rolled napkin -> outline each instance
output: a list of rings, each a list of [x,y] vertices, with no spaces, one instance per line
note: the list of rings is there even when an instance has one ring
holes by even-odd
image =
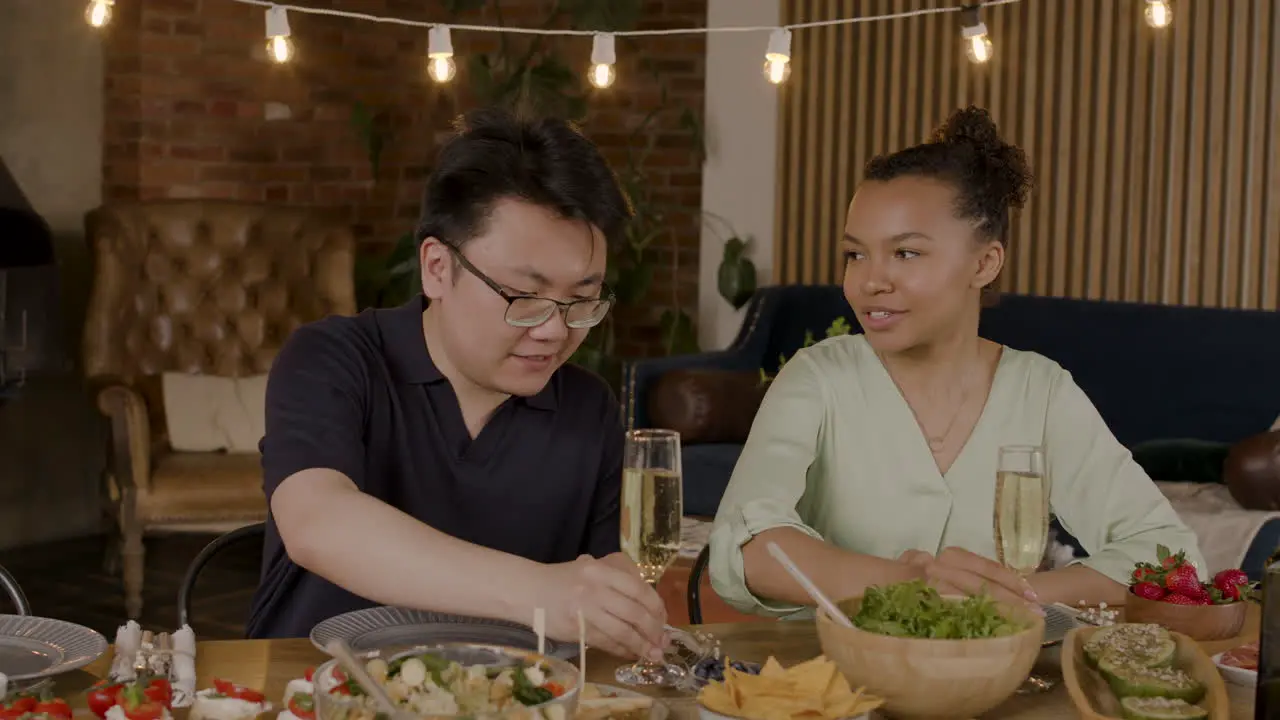
[[[136,679],[137,671],[135,662],[142,645],[142,630],[139,624],[133,620],[129,620],[126,624],[118,628],[114,645],[114,653],[109,675],[112,680],[118,682],[128,682]]]
[[[194,703],[196,690],[196,673],[195,666],[196,642],[193,630],[189,625],[185,625],[171,636],[172,646],[171,682],[173,689],[173,707],[189,707]]]

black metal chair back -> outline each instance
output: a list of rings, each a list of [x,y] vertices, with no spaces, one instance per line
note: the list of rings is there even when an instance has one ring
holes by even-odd
[[[189,624],[191,596],[200,573],[211,559],[220,552],[242,541],[254,538],[261,540],[265,537],[265,523],[256,523],[235,529],[220,536],[205,546],[192,562],[188,568],[179,590],[177,603],[179,616],[178,627]]]
[[[687,588],[687,604],[690,623],[696,625],[703,622],[700,594],[701,579],[706,570],[709,560],[709,544],[703,547],[697,556],[692,566]]]
[[[12,574],[2,566],[0,566],[0,584],[11,599],[16,615],[27,616],[31,614],[31,610],[29,602],[21,588]]]

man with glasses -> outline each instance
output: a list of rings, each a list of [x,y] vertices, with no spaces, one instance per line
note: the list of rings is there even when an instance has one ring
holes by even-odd
[[[663,603],[619,550],[619,501],[624,433],[618,401],[602,379],[566,361],[609,311],[613,298],[604,282],[608,246],[620,240],[631,209],[596,147],[563,121],[520,119],[499,111],[482,111],[465,117],[458,134],[442,150],[427,187],[417,232],[423,294],[400,308],[368,310],[353,318],[333,317],[297,329],[276,359],[269,378],[263,451],[264,485],[270,508],[262,577],[249,625],[250,637],[304,637],[318,621],[376,603],[530,624],[536,607],[546,610],[550,637],[576,640],[581,610],[591,644],[619,655],[660,658],[665,620]]]

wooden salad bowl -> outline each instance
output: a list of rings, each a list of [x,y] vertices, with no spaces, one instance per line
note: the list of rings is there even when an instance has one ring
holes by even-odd
[[[1131,593],[1125,598],[1124,617],[1127,622],[1157,624],[1198,641],[1212,641],[1233,638],[1239,635],[1246,619],[1247,602],[1237,602],[1221,605],[1179,605],[1156,600],[1149,600]]]
[[[824,613],[818,613],[817,630],[823,654],[833,662],[853,687],[865,686],[867,692],[886,699],[880,711],[893,718],[924,720],[976,717],[1009,699],[1028,676],[1040,651],[1045,629],[1044,618],[1021,606],[1001,606],[1007,617],[1029,623],[1025,631],[1006,637],[964,640],[905,638],[869,632],[836,624]],[[861,595],[838,603],[847,616],[855,616],[862,600]]]
[[[1123,716],[1117,699],[1103,676],[1086,662],[1084,647],[1091,636],[1101,628],[1082,627],[1070,630],[1064,641],[1061,658],[1063,683],[1082,720],[1121,720]],[[1206,687],[1205,697],[1196,704],[1208,711],[1210,720],[1230,720],[1229,700],[1224,682],[1211,658],[1202,650],[1196,641],[1182,633],[1171,631],[1177,645],[1174,666],[1185,671]]]

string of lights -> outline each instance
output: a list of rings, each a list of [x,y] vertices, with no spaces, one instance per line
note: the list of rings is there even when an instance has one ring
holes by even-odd
[[[772,26],[725,26],[603,32],[583,30],[427,22],[332,9],[292,5],[264,0],[227,0],[266,8],[267,55],[273,62],[284,63],[296,56],[288,16],[289,12],[338,17],[356,20],[426,28],[428,33],[427,74],[437,83],[448,83],[457,73],[451,34],[453,30],[469,32],[490,32],[531,35],[591,36],[593,44],[587,79],[596,88],[608,88],[616,79],[616,36],[634,37],[742,32],[769,33],[763,70],[765,78],[774,85],[784,83],[791,74],[791,37],[796,30],[900,19],[955,12],[959,13],[966,57],[974,63],[985,63],[993,57],[994,47],[987,26],[981,21],[981,11],[987,7],[1017,3],[1021,0],[977,0],[963,5]],[[1144,19],[1152,28],[1165,28],[1171,24],[1173,16],[1169,0],[1144,0]],[[116,0],[90,0],[84,14],[90,26],[102,28],[109,23]]]

